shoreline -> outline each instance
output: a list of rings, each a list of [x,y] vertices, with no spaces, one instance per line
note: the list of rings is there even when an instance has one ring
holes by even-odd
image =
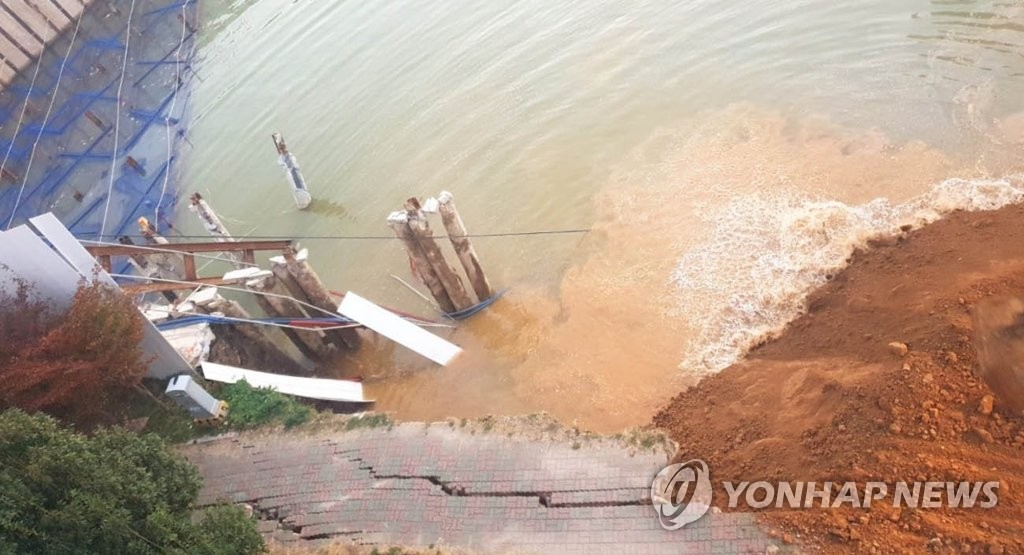
[[[978,409],[982,398],[992,393],[979,376],[971,317],[972,306],[987,298],[1024,292],[1024,206],[1017,204],[991,211],[954,212],[929,225],[873,242],[853,255],[851,262],[807,298],[806,311],[775,337],[753,348],[743,359],[675,397],[652,420],[681,446],[676,459],[701,458],[707,462],[716,481],[762,480],[853,481],[909,479],[999,480],[1001,486],[1000,505],[990,510],[916,510],[896,514],[839,509],[771,510],[758,513],[769,530],[806,547],[817,546],[830,551],[921,550],[932,540],[956,549],[1023,549],[1024,517],[1019,490],[1024,484],[1024,418],[1007,410],[996,394],[994,411],[986,415]],[[889,349],[889,342],[905,343],[911,352],[902,358]]]

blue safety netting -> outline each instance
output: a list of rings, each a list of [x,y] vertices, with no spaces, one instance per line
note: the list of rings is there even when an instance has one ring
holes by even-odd
[[[178,191],[177,182],[186,136],[197,40],[197,0],[178,1],[112,0],[87,6],[76,36],[73,24],[58,38],[0,94],[0,225],[4,229],[51,210],[78,238],[113,241],[121,234],[137,234],[136,220],[145,217],[162,229],[174,212]],[[127,266],[122,262],[115,271],[124,272]]]

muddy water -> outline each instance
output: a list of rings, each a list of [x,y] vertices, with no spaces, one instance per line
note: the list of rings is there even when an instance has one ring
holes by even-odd
[[[411,420],[549,411],[564,421],[603,432],[641,423],[685,384],[740,357],[744,349],[794,316],[806,291],[839,266],[854,247],[905,222],[920,223],[956,207],[975,208],[1019,200],[1020,145],[1024,140],[1024,7],[1018,3],[956,1],[778,2],[603,2],[325,2],[258,0],[206,7],[187,186],[204,192],[237,235],[305,237],[316,268],[333,289],[351,289],[384,304],[430,316],[432,310],[388,274],[412,281],[401,247],[392,241],[336,237],[388,235],[383,218],[409,196],[452,190],[472,233],[590,228],[587,234],[481,238],[475,242],[493,282],[510,290],[492,309],[444,334],[466,349],[449,368],[438,368],[386,341],[375,341],[334,370],[340,375],[361,375],[379,407]],[[268,136],[275,130],[285,132],[317,200],[308,212],[294,211]],[[185,232],[201,230],[182,212]]]

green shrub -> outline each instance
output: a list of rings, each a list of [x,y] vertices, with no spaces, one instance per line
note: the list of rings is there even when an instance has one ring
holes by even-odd
[[[312,415],[312,409],[293,398],[268,388],[255,388],[243,380],[226,386],[222,390],[223,399],[229,403],[229,409],[226,422],[229,427],[244,429],[279,423],[289,428],[302,424],[308,421]]]
[[[265,546],[262,537],[257,533],[253,524],[254,519],[247,516],[245,509],[237,505],[224,504],[215,506],[203,511],[198,527],[200,542],[200,551],[206,551],[213,555],[233,555],[247,553],[263,553]]]
[[[238,507],[219,507],[208,510],[197,525],[190,519],[201,481],[197,470],[181,457],[169,451],[163,441],[154,434],[138,435],[121,430],[101,430],[89,437],[61,427],[54,419],[40,414],[32,416],[13,409],[0,413],[0,523],[0,553],[72,554],[79,553],[141,555],[177,553],[208,555],[261,553],[265,549],[254,520]]]

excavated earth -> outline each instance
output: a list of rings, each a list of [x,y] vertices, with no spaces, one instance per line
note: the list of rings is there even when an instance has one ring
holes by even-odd
[[[780,334],[751,351],[745,360],[705,379],[673,399],[653,420],[679,443],[678,461],[699,457],[708,463],[713,481],[801,481],[830,482],[999,481],[998,505],[993,508],[893,508],[891,501],[862,508],[759,509],[763,525],[792,550],[834,553],[1024,553],[1024,415],[1008,406],[1020,401],[1009,391],[992,391],[981,377],[972,314],[980,304],[998,302],[1003,296],[1024,296],[1024,207],[1012,206],[994,212],[957,212],[934,224],[874,244],[855,254],[847,267],[809,297],[806,312]],[[728,497],[717,487],[714,502],[725,510]]]

